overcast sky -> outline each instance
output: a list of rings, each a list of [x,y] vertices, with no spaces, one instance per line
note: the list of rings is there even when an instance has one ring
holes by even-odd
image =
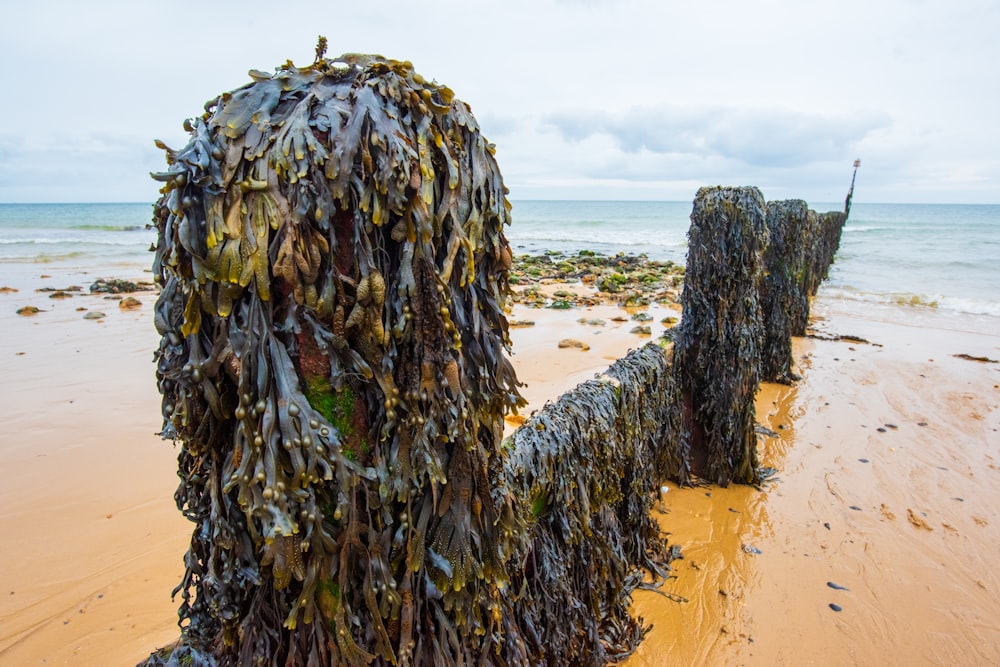
[[[271,70],[288,60],[304,66],[312,62],[317,34],[329,38],[329,55],[362,51],[413,62],[416,71],[447,86],[471,106],[496,154],[512,199],[618,199],[691,200],[700,185],[758,185],[768,199],[799,197],[818,202],[840,202],[850,181],[852,160],[861,157],[856,202],[1000,202],[1000,0],[493,0],[382,0],[303,2],[32,0],[6,6],[0,26],[0,202],[154,201],[158,187],[147,175],[166,164],[153,139],[178,147],[186,143],[182,119],[200,114],[206,101],[249,82],[248,69]]]

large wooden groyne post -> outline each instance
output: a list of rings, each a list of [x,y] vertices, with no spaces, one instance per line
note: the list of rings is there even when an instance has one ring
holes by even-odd
[[[510,211],[498,166],[469,109],[446,87],[423,79],[408,63],[355,54],[325,60],[323,39],[311,67],[287,65],[211,102],[204,116],[188,121],[189,145],[167,152],[162,194],[154,209],[158,235],[153,271],[162,289],[154,316],[161,339],[156,355],[164,435],[179,444],[177,506],[194,525],[180,585],[180,642],[148,658],[147,665],[603,665],[629,654],[648,629],[628,612],[630,594],[640,585],[662,583],[672,552],[649,513],[659,481],[696,475],[721,484],[759,481],[752,405],[760,377],[761,318],[758,295],[768,231],[763,198],[756,188],[703,188],[694,203],[682,319],[671,364],[667,346],[648,344],[538,412],[509,441],[501,441],[503,414],[522,404],[512,366],[504,307],[512,256],[505,234]],[[818,267],[835,248],[834,223],[814,231],[825,239],[807,266]]]
[[[178,508],[195,524],[180,586],[183,644],[165,660],[241,665],[530,664],[520,620],[514,613],[505,561],[518,539],[511,498],[489,480],[499,465],[503,414],[521,403],[515,372],[504,354],[509,342],[503,310],[511,252],[502,229],[509,221],[509,204],[496,162],[468,107],[446,87],[427,81],[407,63],[353,54],[328,61],[320,51],[311,67],[283,66],[273,75],[252,71],[253,82],[212,102],[205,115],[187,122],[192,139],[182,150],[167,150],[168,171],[154,176],[165,184],[155,209],[158,238],[154,270],[162,289],[156,308],[158,385],[163,397],[164,435],[180,443]]]
[[[754,400],[760,381],[760,344],[763,336],[758,291],[763,266],[762,257],[767,241],[765,202],[759,190],[753,187],[708,187],[700,189],[694,201],[689,234],[687,267],[681,300],[683,316],[674,340],[674,370],[683,399],[685,434],[681,449],[694,474],[722,485],[737,482],[752,484],[759,481],[756,446]]]

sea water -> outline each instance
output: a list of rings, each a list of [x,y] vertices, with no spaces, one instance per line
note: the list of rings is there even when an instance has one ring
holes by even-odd
[[[843,232],[840,249],[821,293],[826,298],[891,305],[906,309],[928,309],[1000,317],[1000,205],[854,204]],[[153,207],[148,203],[120,203],[112,204],[0,204],[0,285],[9,280],[8,276],[59,268],[114,276],[117,269],[141,270],[152,265],[150,246],[155,240],[155,231],[149,227]],[[515,254],[554,252],[572,253],[585,249],[604,254],[646,254],[649,258],[684,263],[692,202],[606,201],[516,201],[512,202],[512,225],[506,230]],[[842,210],[843,203],[809,203],[815,211]]]
[[[820,293],[828,298],[955,311],[968,314],[1000,316],[1000,205],[854,204],[844,229],[838,254]],[[514,201],[509,237],[515,253],[574,252],[584,248],[607,254],[647,254],[650,258],[685,263],[686,243],[692,206],[691,202],[577,201]],[[843,209],[843,203],[809,204],[817,212]]]

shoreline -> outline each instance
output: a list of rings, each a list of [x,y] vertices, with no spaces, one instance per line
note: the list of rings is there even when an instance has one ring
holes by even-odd
[[[814,301],[814,326],[826,334],[858,335],[883,346],[796,338],[795,351],[805,378],[793,387],[765,385],[758,396],[758,420],[780,436],[763,438],[762,463],[779,469],[778,478],[760,491],[748,487],[671,489],[661,504],[671,511],[662,524],[685,554],[664,590],[692,600],[686,603],[637,595],[636,609],[657,627],[627,664],[644,665],[669,650],[672,660],[720,659],[727,664],[798,664],[805,643],[816,660],[833,654],[860,663],[908,655],[936,656],[939,649],[913,640],[906,629],[919,626],[958,662],[1000,658],[1000,632],[988,615],[1000,591],[1000,581],[988,571],[992,546],[1000,535],[1000,476],[984,445],[998,424],[1000,365],[954,358],[951,353],[1000,358],[996,333],[969,333],[995,321],[956,317],[929,327],[923,312],[915,325],[891,321],[869,308],[860,319],[842,311],[843,304],[822,299]],[[18,292],[0,294],[0,318],[8,319],[0,354],[8,384],[5,434],[0,437],[0,496],[10,509],[0,521],[9,538],[0,599],[0,664],[38,664],[72,659],[76,664],[134,664],[177,637],[176,608],[169,595],[181,576],[191,526],[174,507],[177,450],[159,438],[159,400],[151,361],[158,337],[152,325],[153,293],[137,294],[142,306],[130,312],[99,296],[84,294],[56,301],[33,289],[65,286],[108,275],[28,264],[16,279]],[[680,311],[669,301],[625,308],[607,303],[563,309],[534,307],[516,302],[508,319],[535,322],[512,330],[513,361],[530,402],[524,416],[658,335]],[[537,281],[551,303],[557,289],[588,296],[592,288],[551,278]],[[823,481],[828,473],[847,507],[825,517],[810,515],[830,506]],[[982,572],[983,587],[946,574],[948,561]],[[975,628],[964,649],[948,637],[956,618]],[[878,586],[887,558],[894,569],[890,594]],[[944,582],[906,597],[910,580]],[[29,318],[13,314],[23,304],[49,310]],[[106,312],[105,319],[85,321],[80,307]],[[862,543],[881,556],[877,563],[856,552]],[[920,607],[935,610],[927,625],[918,626]],[[935,450],[957,432],[963,445]],[[852,589],[848,594],[825,587],[827,578]],[[934,568],[916,561],[925,551],[937,559]],[[934,530],[921,529],[908,516],[909,509]],[[114,273],[133,280],[145,274],[115,269]],[[650,335],[630,333],[640,323],[650,327]],[[562,339],[578,340],[582,346],[557,347]],[[647,323],[631,319],[641,311],[652,315]],[[962,609],[964,616],[945,614],[948,605]],[[912,615],[895,614],[882,598]],[[825,605],[842,604],[840,614]]]

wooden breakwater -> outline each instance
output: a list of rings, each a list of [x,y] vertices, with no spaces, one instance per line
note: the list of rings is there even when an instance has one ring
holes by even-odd
[[[356,54],[329,61],[318,47],[316,63],[303,69],[288,65],[214,101],[203,117],[189,121],[190,145],[168,154],[162,197],[155,208],[158,237],[155,271],[162,288],[155,319],[162,337],[156,360],[166,435],[181,445],[177,507],[195,524],[180,586],[181,640],[147,659],[148,665],[460,665],[603,665],[630,653],[646,631],[627,609],[635,588],[662,583],[672,554],[648,513],[660,480],[705,476],[722,483],[756,481],[754,426],[746,413],[760,375],[761,321],[759,291],[767,242],[766,207],[755,188],[705,188],[695,201],[691,235],[700,247],[689,267],[678,343],[684,362],[673,363],[669,347],[650,343],[542,409],[507,441],[500,440],[503,412],[519,403],[516,379],[502,352],[508,343],[503,307],[511,252],[502,231],[510,216],[498,168],[468,108],[447,89],[416,74],[410,64]],[[803,254],[803,276],[824,276],[832,257],[835,221],[811,231],[824,241]]]

